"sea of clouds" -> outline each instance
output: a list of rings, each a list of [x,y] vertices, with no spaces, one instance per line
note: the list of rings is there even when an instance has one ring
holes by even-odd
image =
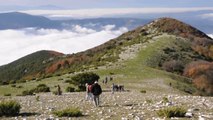
[[[86,50],[93,47],[97,46],[111,39],[115,38],[123,33],[128,31],[128,29],[124,27],[118,28],[117,29],[115,25],[109,25],[103,26],[101,30],[96,30],[83,27],[78,25],[74,25],[69,29],[64,30],[50,29],[44,29],[28,28],[16,30],[1,30],[0,33],[0,43],[1,41],[0,48],[1,48],[0,55],[0,65],[4,65],[31,53],[41,50],[52,50],[68,54],[74,53]]]
[[[213,34],[209,34],[207,35],[213,39]]]

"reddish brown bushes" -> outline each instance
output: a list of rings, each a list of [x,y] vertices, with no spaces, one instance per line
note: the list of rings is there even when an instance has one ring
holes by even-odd
[[[196,61],[198,62],[193,62],[186,67],[184,71],[184,74],[185,76],[193,78],[193,83],[194,83],[196,87],[205,92],[208,94],[213,95],[213,63],[202,61]]]
[[[173,72],[182,73],[183,71],[184,66],[181,61],[171,60],[172,61],[168,61],[164,63],[163,62],[162,68],[167,71],[169,72]]]

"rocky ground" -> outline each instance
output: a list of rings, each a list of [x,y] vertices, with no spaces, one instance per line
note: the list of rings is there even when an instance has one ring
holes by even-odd
[[[21,115],[16,117],[8,118],[0,118],[0,119],[23,120],[55,120],[59,119],[84,120],[142,120],[147,119],[145,120],[164,119],[158,117],[156,113],[157,110],[165,108],[171,106],[182,106],[188,109],[188,113],[187,114],[191,117],[183,119],[194,119],[203,118],[208,120],[213,119],[213,97],[204,97],[198,96],[182,95],[165,86],[165,89],[168,89],[168,92],[164,93],[157,91],[146,91],[146,93],[141,93],[135,90],[131,90],[122,92],[116,92],[113,94],[110,92],[103,92],[101,96],[101,103],[100,107],[95,107],[91,101],[85,101],[85,92],[65,93],[60,96],[53,95],[52,93],[46,93],[38,94],[34,96],[27,96],[23,97],[19,96],[10,97],[10,98],[5,97],[1,97],[0,100],[7,99],[14,99],[21,103],[22,108],[21,109]],[[51,113],[55,110],[61,110],[70,107],[78,107],[82,111],[84,116],[76,118],[58,118]],[[169,101],[166,102],[162,99],[166,97]],[[172,119],[178,119],[177,117]]]

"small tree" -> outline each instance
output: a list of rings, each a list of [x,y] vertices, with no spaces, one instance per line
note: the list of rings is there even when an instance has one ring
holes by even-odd
[[[72,84],[76,85],[81,90],[85,90],[85,85],[86,83],[91,84],[92,84],[100,78],[97,74],[91,72],[87,72],[85,73],[81,73],[76,75],[71,78],[72,80]]]

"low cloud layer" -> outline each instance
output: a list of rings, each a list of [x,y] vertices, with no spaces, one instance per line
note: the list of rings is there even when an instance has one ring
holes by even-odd
[[[115,16],[119,15],[138,14],[153,14],[172,13],[176,13],[193,12],[198,11],[213,10],[213,7],[193,7],[191,8],[114,8],[96,9],[88,9],[70,10],[35,10],[19,11],[21,12],[30,14],[35,15],[43,15],[51,18],[58,17],[63,17],[80,18],[87,18],[98,17]]]
[[[17,30],[4,30],[0,31],[0,42],[1,40],[0,49],[1,47],[0,56],[0,65],[6,64],[31,53],[41,50],[53,50],[64,53],[69,54],[74,53],[88,49],[94,47],[103,43],[122,34],[123,33],[128,31],[127,28],[122,27],[122,28],[115,29],[115,25],[111,25],[103,26],[103,29],[99,31],[82,27],[78,25],[75,25],[69,30],[44,29],[26,28],[27,29]]]
[[[209,19],[213,20],[213,13],[208,13],[206,14],[202,14],[201,17],[205,19]]]
[[[209,34],[207,35],[213,39],[213,34]]]

